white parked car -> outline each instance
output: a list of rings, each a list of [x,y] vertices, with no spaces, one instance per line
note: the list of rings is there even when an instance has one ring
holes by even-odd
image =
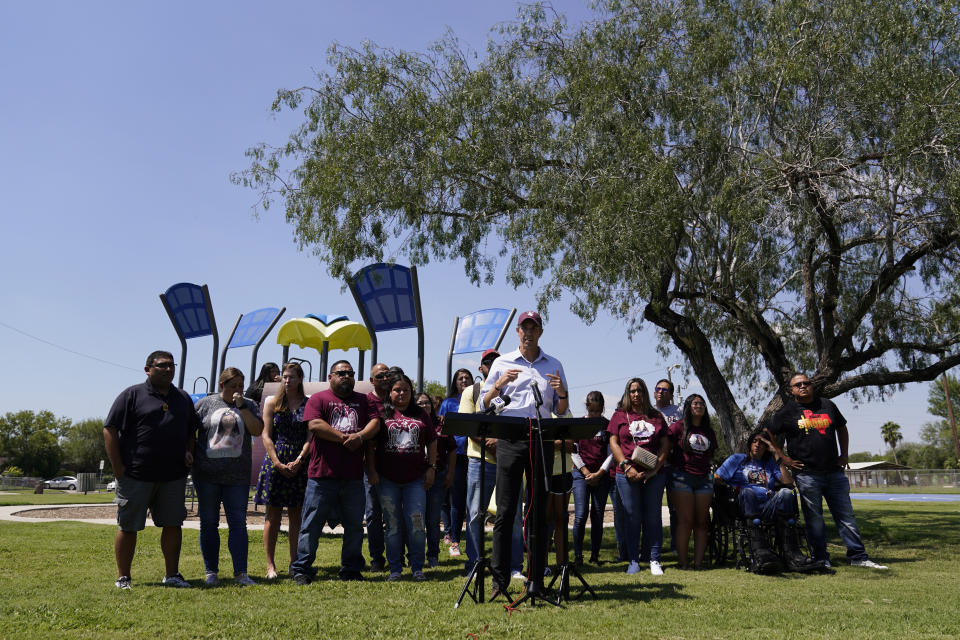
[[[78,486],[78,481],[76,477],[72,476],[60,476],[44,482],[46,489],[57,489],[76,490]]]
[[[111,480],[106,486],[106,491],[111,492],[115,491],[116,489],[116,480]]]

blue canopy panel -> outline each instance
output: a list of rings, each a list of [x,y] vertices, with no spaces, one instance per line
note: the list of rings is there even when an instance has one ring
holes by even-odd
[[[173,285],[166,291],[165,296],[176,328],[185,339],[210,335],[213,333],[211,319],[208,313],[202,287],[195,284],[183,282]]]
[[[409,268],[399,265],[377,263],[363,268],[354,277],[354,285],[359,301],[363,304],[366,317],[372,325],[371,329],[378,332],[417,327],[413,285]]]
[[[255,345],[271,326],[280,310],[276,308],[262,308],[243,315],[236,327],[232,338],[227,348],[234,348]]]
[[[491,348],[495,348],[499,337],[512,313],[510,309],[492,308],[473,312],[461,318],[458,327],[452,354],[460,354],[480,352]]]

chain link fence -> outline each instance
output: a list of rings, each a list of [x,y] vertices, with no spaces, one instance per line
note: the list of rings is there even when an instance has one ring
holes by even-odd
[[[960,487],[960,470],[950,469],[907,469],[905,470],[847,470],[846,473],[852,488],[882,490],[888,487],[903,487],[951,489]]]

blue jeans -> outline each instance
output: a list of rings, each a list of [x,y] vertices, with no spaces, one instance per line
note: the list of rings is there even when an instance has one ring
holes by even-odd
[[[302,508],[302,523],[297,545],[297,559],[291,566],[293,575],[304,574],[312,576],[317,572],[312,566],[316,556],[316,551],[323,526],[333,509],[337,509],[344,531],[342,543],[340,577],[359,575],[363,567],[362,547],[363,539],[363,519],[365,503],[363,481],[331,478],[309,478]]]
[[[583,474],[575,468],[572,472],[573,480],[574,511],[573,532],[573,547],[575,557],[583,555],[583,542],[585,534],[587,515],[589,510],[591,526],[591,554],[598,554],[602,545],[604,513],[608,494],[610,490],[610,479],[608,474],[602,475],[595,487],[587,484]]]
[[[611,478],[609,485],[609,495],[612,507],[613,515],[615,537],[618,551],[617,556],[617,561],[626,560],[629,555],[626,550],[626,535],[625,530],[626,516],[615,479]]]
[[[198,514],[200,522],[199,544],[206,572],[218,573],[220,544],[219,524],[221,502],[224,509],[228,526],[228,546],[231,556],[235,575],[247,572],[248,546],[248,535],[246,525],[246,514],[249,492],[248,485],[228,485],[196,480],[194,484],[198,501]]]
[[[625,541],[628,560],[639,562],[640,555],[649,556],[649,561],[659,561],[662,542],[662,501],[666,480],[666,473],[660,472],[646,482],[629,482],[624,474],[616,475],[616,482],[626,516]],[[642,551],[638,554],[638,547],[642,547]]]
[[[775,522],[777,515],[796,518],[797,514],[796,500],[792,491],[788,488],[782,488],[776,491],[759,490],[749,487],[744,487],[738,495],[738,501],[743,514],[749,518],[759,518],[762,522],[769,523]]]
[[[453,542],[460,543],[460,535],[466,515],[466,501],[468,456],[457,454],[454,477],[449,494],[449,528],[447,532]]]
[[[823,516],[823,499],[825,499],[841,538],[847,549],[847,557],[851,560],[868,559],[855,519],[849,495],[849,482],[842,470],[829,473],[798,472],[793,476],[800,495],[808,539],[814,560],[827,560],[825,526]]]
[[[443,509],[443,503],[447,490],[443,485],[449,471],[449,467],[442,472],[438,472],[433,486],[426,493],[426,557],[431,558],[438,558],[441,535],[440,527]]]
[[[496,482],[496,465],[488,462],[484,462],[484,485],[481,493],[480,480],[481,459],[477,458],[469,458],[467,474],[467,504],[468,510],[466,538],[467,569],[478,561],[480,537],[483,533],[483,529],[488,507]],[[522,510],[518,509],[514,520],[511,553],[511,571],[522,571],[524,547],[522,536]]]
[[[425,522],[426,496],[422,477],[408,483],[398,484],[380,475],[380,501],[386,527],[385,543],[387,560],[391,573],[400,573],[403,565],[404,531],[406,531],[409,554],[410,567],[413,572],[422,571],[424,563],[426,532]]]
[[[364,518],[366,525],[368,550],[371,562],[384,561],[385,544],[384,540],[383,517],[381,509],[379,491],[378,487],[369,484],[365,471],[364,473],[365,507]]]

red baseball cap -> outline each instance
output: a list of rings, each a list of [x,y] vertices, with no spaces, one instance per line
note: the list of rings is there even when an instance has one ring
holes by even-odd
[[[518,317],[517,326],[521,326],[524,321],[528,319],[533,320],[536,324],[542,328],[542,320],[539,314],[535,311],[525,311]]]
[[[481,357],[481,364],[486,360],[492,356],[495,357],[499,357],[500,353],[494,349],[488,349],[484,351]]]

